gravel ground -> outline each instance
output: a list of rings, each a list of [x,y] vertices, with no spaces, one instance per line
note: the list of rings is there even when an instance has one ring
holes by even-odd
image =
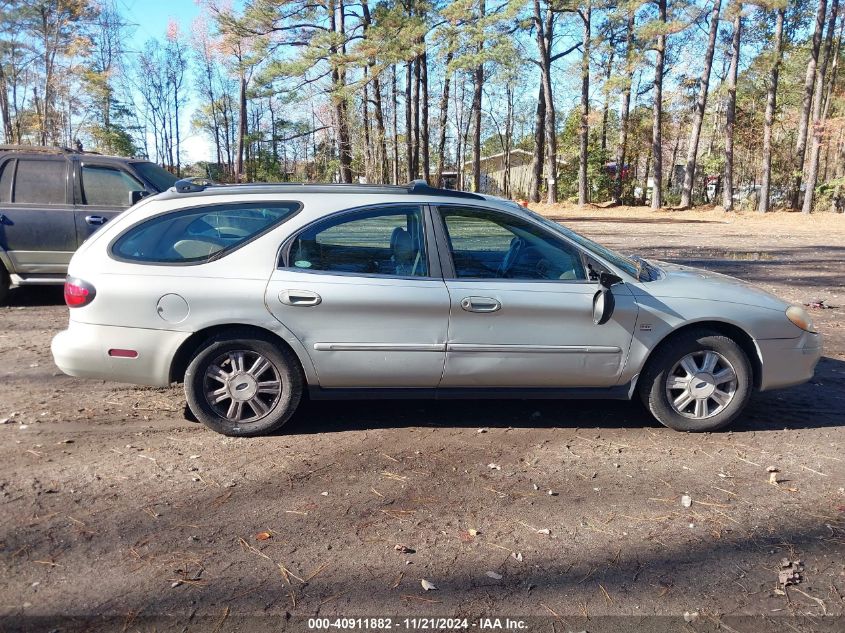
[[[812,310],[825,339],[825,354],[813,381],[800,387],[758,395],[732,431],[709,434],[681,434],[656,425],[639,403],[572,401],[306,403],[282,435],[255,439],[224,438],[184,419],[182,390],[141,388],[63,376],[52,363],[48,342],[67,320],[59,289],[14,290],[10,307],[0,309],[0,424],[0,630],[301,630],[311,616],[469,617],[527,617],[530,630],[699,630],[721,622],[725,630],[842,630],[845,607],[845,309]],[[834,306],[845,305],[845,218],[834,216],[730,216],[714,211],[682,213],[540,207],[541,211],[613,247],[740,276],[797,303],[819,298]],[[778,572],[783,559],[804,564],[801,582],[778,592]],[[779,469],[777,486],[768,482],[770,465]],[[437,585],[425,592],[421,580]]]

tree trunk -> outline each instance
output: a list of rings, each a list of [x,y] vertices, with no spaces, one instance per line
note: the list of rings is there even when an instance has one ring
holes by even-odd
[[[13,143],[13,131],[9,105],[7,82],[2,63],[0,63],[0,116],[3,120],[3,134],[4,142],[8,144]]]
[[[412,105],[413,137],[412,145],[413,151],[413,179],[419,178],[420,172],[420,71],[420,58],[418,54],[413,61]]]
[[[830,57],[838,9],[838,0],[832,0],[821,65],[818,70],[815,82],[812,139],[809,158],[802,211],[805,214],[809,214],[812,210],[816,185],[818,178],[819,161],[825,120],[823,116],[823,109],[825,76]]]
[[[537,34],[537,43],[540,55],[541,83],[544,94],[545,108],[545,138],[546,160],[547,200],[549,204],[557,203],[557,184],[556,180],[557,170],[555,109],[551,81],[551,55],[553,36],[553,13],[548,9],[544,20],[541,16],[539,0],[534,0],[534,21]]]
[[[362,111],[362,124],[364,136],[364,172],[367,183],[372,182],[371,176],[373,161],[373,153],[371,141],[369,113],[368,66],[364,66],[363,71]]]
[[[475,68],[474,75],[474,86],[472,106],[473,116],[472,157],[472,169],[473,191],[478,192],[481,190],[481,144],[482,94],[484,79],[484,67],[482,62]],[[486,4],[485,0],[479,0],[479,17],[483,19],[486,9]],[[483,40],[477,43],[477,52],[479,56],[483,53],[484,44]]]
[[[734,131],[736,104],[736,94],[741,35],[741,3],[737,8],[733,23],[733,33],[731,47],[731,60],[727,80],[728,96],[726,110],[725,135],[725,155],[723,201],[724,211],[733,211],[733,170],[734,154],[733,150],[734,140]]]
[[[396,65],[392,65],[392,119],[393,151],[392,180],[393,184],[399,184],[399,152],[398,129],[398,107],[397,84],[397,78]]]
[[[616,155],[616,170],[614,188],[614,202],[620,205],[622,201],[623,178],[624,164],[626,159],[631,91],[632,85],[632,60],[634,52],[633,46],[634,42],[635,14],[634,10],[629,10],[627,19],[626,48],[626,61],[624,71],[624,81],[621,101],[620,116],[620,127],[619,138]]]
[[[383,110],[380,79],[378,75],[373,73],[376,62],[375,57],[370,57],[368,61],[372,85],[374,112],[376,127],[376,160],[379,174],[382,183],[388,183],[389,175],[386,142],[386,135]],[[367,0],[362,0],[361,4],[365,32],[371,24],[371,17]]]
[[[782,59],[782,45],[785,8],[779,8],[777,12],[775,32],[774,53],[775,57],[772,64],[768,89],[763,138],[762,174],[760,191],[758,201],[758,211],[764,213],[770,210],[771,169],[772,159],[772,132],[777,105],[776,100],[780,67]]]
[[[581,91],[580,114],[579,147],[578,205],[583,206],[588,202],[588,182],[587,177],[589,133],[589,103],[590,69],[591,22],[592,8],[592,2],[588,1],[582,15],[584,24],[583,39],[583,47],[581,71]]]
[[[413,61],[406,62],[405,108],[406,155],[408,181],[414,180],[416,176],[414,169],[414,155],[413,140],[412,83]]]
[[[341,59],[339,64],[333,65],[333,77],[337,79],[335,99],[338,124],[338,144],[341,182],[352,183],[352,153],[350,136],[347,98],[345,93],[346,83],[345,55],[346,51],[345,36],[345,13],[344,0],[337,0],[337,10],[336,33],[342,38],[340,47]]]
[[[509,82],[506,86],[506,102],[505,140],[503,149],[505,153],[503,188],[505,198],[512,198],[511,185],[511,152],[513,120],[513,85]]]
[[[790,195],[790,208],[797,210],[800,202],[800,191],[803,174],[808,135],[808,130],[815,86],[816,72],[821,44],[827,5],[827,0],[819,0],[811,48],[811,56],[807,66],[802,103],[801,115],[799,120],[798,135],[796,143],[793,171],[793,180]]]
[[[452,60],[454,54],[452,50],[449,50],[446,55],[444,67],[444,80],[439,109],[439,132],[437,156],[436,179],[436,185],[441,188],[444,187],[443,173],[445,160],[448,116],[448,104],[450,88],[450,76],[448,67]]]
[[[604,78],[605,80],[605,96],[603,105],[600,144],[602,155],[606,160],[607,140],[607,127],[609,118],[610,100],[610,92],[607,88],[612,76],[612,72],[615,55],[615,34],[611,37],[610,44],[610,50],[608,55],[607,66]]]
[[[689,208],[692,204],[692,192],[694,187],[698,148],[708,95],[710,77],[718,29],[721,0],[715,0],[711,12],[708,45],[705,55],[704,66],[699,84],[699,90],[694,111],[687,152],[687,159],[684,172],[684,179],[681,193],[680,208]]]
[[[833,95],[835,91],[838,72],[840,52],[845,32],[845,20],[843,20],[840,26],[840,30],[839,35],[833,49],[834,53],[830,76],[827,86],[822,118],[826,121],[828,117],[829,112]],[[840,145],[843,135],[843,128],[840,127],[839,135],[839,139],[835,145],[829,140],[826,145],[825,152],[824,170],[822,176],[822,181],[827,181],[828,177],[828,172],[831,166],[829,158],[832,150],[836,151]]]
[[[239,115],[236,162],[236,182],[242,182],[244,179],[244,147],[245,137],[247,133],[247,109],[246,90],[247,84],[245,75],[243,70],[241,70],[239,94]]]
[[[426,182],[430,182],[429,132],[428,83],[427,55],[425,49],[419,60],[420,68],[420,98],[421,102],[420,113],[420,134],[421,140],[420,151],[421,157],[422,177]]]
[[[651,205],[653,209],[660,209],[662,205],[662,92],[664,68],[666,41],[666,34],[662,31],[657,37],[654,85],[653,127],[652,140],[653,180],[654,184]],[[667,0],[658,0],[661,29],[665,28],[667,20]]]
[[[375,113],[378,154],[379,175],[382,183],[387,183],[389,179],[388,163],[386,145],[386,135],[382,102],[381,88],[381,84],[378,77],[373,77],[372,81],[373,85],[374,115]]]
[[[588,2],[582,15],[584,20],[584,46],[581,59],[581,122],[578,135],[578,206],[584,206],[587,202],[589,196],[587,178],[587,162],[589,158],[590,128],[590,34],[593,6],[592,2]]]
[[[543,171],[544,153],[545,123],[545,106],[544,91],[541,85],[538,94],[538,98],[535,116],[534,137],[534,148],[531,166],[531,180],[529,194],[529,200],[536,203],[540,201],[540,191]]]

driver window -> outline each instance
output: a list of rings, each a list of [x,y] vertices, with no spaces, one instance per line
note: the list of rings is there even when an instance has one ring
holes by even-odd
[[[82,164],[81,173],[83,204],[118,207],[127,207],[130,203],[130,192],[135,191],[144,191],[145,187],[136,179],[120,169],[101,165],[94,165]]]
[[[446,228],[457,278],[496,278],[522,280],[557,280],[574,281],[587,279],[578,250],[562,240],[527,221],[510,215],[489,210],[445,206],[438,208]]]

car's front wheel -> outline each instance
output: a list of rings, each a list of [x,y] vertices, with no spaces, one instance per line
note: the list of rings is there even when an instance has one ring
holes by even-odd
[[[711,431],[732,423],[746,406],[753,390],[753,372],[748,358],[740,346],[733,340],[716,332],[701,329],[683,333],[663,344],[649,362],[639,382],[640,395],[645,405],[659,422],[673,429],[683,431]]]
[[[302,396],[303,380],[297,361],[290,352],[268,337],[252,332],[232,332],[213,337],[200,346],[185,372],[184,387],[189,407],[198,420],[210,428],[225,435],[245,437],[266,434],[283,426],[294,413]]]

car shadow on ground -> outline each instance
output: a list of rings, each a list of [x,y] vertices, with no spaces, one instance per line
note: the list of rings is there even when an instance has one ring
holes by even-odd
[[[11,289],[5,303],[0,303],[0,306],[13,308],[22,307],[38,307],[64,305],[63,286],[57,285],[51,285],[47,286],[26,286]]]
[[[411,400],[304,401],[292,419],[279,434],[304,434],[414,427],[491,428],[663,428],[647,411],[636,397],[633,401],[591,400]],[[845,361],[826,357],[820,361],[813,381],[793,388],[756,394],[745,412],[729,429],[734,432],[749,432],[845,426]]]

